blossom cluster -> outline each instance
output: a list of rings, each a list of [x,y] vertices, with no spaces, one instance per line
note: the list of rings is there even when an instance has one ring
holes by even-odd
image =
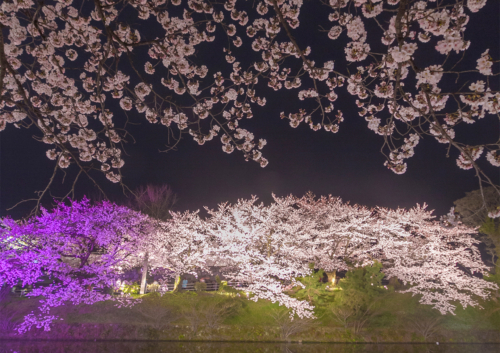
[[[41,134],[40,140],[49,145],[47,156],[62,169],[75,165],[83,170],[98,169],[112,182],[121,182],[121,169],[126,161],[121,152],[123,142],[127,142],[129,121],[141,115],[151,124],[160,124],[172,130],[168,136],[188,136],[201,145],[211,141],[221,141],[223,152],[240,151],[244,158],[266,166],[268,161],[262,154],[260,137],[255,137],[248,125],[257,107],[266,105],[272,91],[294,90],[304,105],[298,112],[282,112],[293,128],[305,123],[313,130],[339,131],[344,115],[333,106],[343,86],[357,101],[357,106],[369,129],[384,139],[385,165],[396,173],[404,173],[407,169],[400,156],[413,153],[405,141],[417,130],[421,141],[428,136],[453,147],[459,155],[464,148],[473,148],[453,134],[456,125],[476,123],[480,119],[495,119],[499,111],[500,94],[495,82],[487,78],[495,74],[495,61],[488,48],[482,48],[475,67],[458,72],[454,69],[471,47],[466,30],[470,17],[483,12],[487,0],[410,1],[406,0],[330,0],[318,20],[331,22],[331,27],[316,35],[327,40],[341,41],[342,51],[329,50],[326,46],[302,47],[294,36],[302,29],[300,20],[303,4],[301,0],[264,0],[253,7],[242,1],[230,0],[220,3],[198,0],[168,2],[164,0],[114,2],[104,1],[63,0],[48,4],[27,0],[3,2],[0,8],[0,24],[4,27],[0,39],[0,131],[11,125],[37,128]],[[498,141],[481,143],[486,161],[497,167]],[[459,81],[473,82],[468,92],[460,88],[449,90],[443,83],[454,77],[456,87],[467,87]],[[349,63],[348,67],[339,67],[336,55],[341,55]],[[139,64],[132,58],[139,53],[149,56]],[[470,165],[470,158],[465,154],[458,166]],[[219,59],[203,60],[206,47],[210,58],[220,55]]]

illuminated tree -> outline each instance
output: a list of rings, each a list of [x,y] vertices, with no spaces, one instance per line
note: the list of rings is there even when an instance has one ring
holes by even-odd
[[[197,276],[197,270],[203,269],[210,272],[208,262],[213,251],[212,241],[207,237],[205,232],[206,224],[198,215],[198,212],[171,212],[172,219],[160,222],[155,222],[155,230],[149,234],[148,242],[144,243],[142,248],[148,253],[148,264],[151,271],[160,270],[164,269],[168,271],[168,278],[177,277],[177,281],[180,280],[179,276],[186,274],[191,274]]]
[[[121,143],[130,139],[129,124],[136,112],[143,115],[149,123],[162,125],[169,129],[168,136],[175,141],[188,134],[200,145],[219,137],[225,152],[240,150],[245,159],[257,161],[263,168],[268,163],[261,151],[267,141],[255,137],[246,127],[256,105],[263,106],[272,97],[266,90],[295,90],[305,107],[295,112],[281,112],[281,118],[288,119],[293,128],[305,123],[313,130],[339,131],[344,115],[333,106],[343,87],[357,98],[358,113],[366,120],[369,129],[382,138],[387,167],[399,175],[407,170],[406,160],[414,155],[416,146],[429,137],[443,143],[462,169],[474,169],[481,183],[496,184],[482,169],[480,162],[500,166],[499,141],[482,141],[473,145],[454,132],[462,124],[472,133],[479,120],[495,125],[500,108],[498,85],[490,78],[498,74],[488,48],[472,54],[473,67],[463,67],[462,57],[471,45],[465,29],[470,16],[485,10],[486,0],[417,1],[413,0],[331,0],[315,4],[321,8],[313,12],[324,32],[314,33],[300,24],[303,0],[267,0],[257,3],[228,0],[222,3],[200,0],[129,0],[59,1],[5,0],[0,9],[0,131],[10,125],[38,129],[40,140],[49,145],[46,156],[55,162],[54,174],[73,165],[97,185],[92,170],[102,171],[111,182],[121,182],[121,167],[125,164]],[[306,47],[294,38],[298,35],[340,42],[345,51],[324,51],[329,46]],[[335,68],[334,60],[348,63]],[[39,195],[39,202],[49,188]]]
[[[148,185],[145,187],[140,187],[135,190],[132,195],[129,206],[133,209],[135,209],[149,216],[152,221],[164,221],[170,218],[170,212],[172,207],[176,201],[176,196],[168,185],[166,184],[160,186]],[[148,266],[148,253],[146,253],[143,260],[141,284],[140,289],[140,294],[145,294]]]
[[[290,316],[297,314],[300,318],[313,317],[312,306],[308,302],[295,299],[284,293],[286,285],[302,285],[295,279],[310,274],[309,259],[307,248],[308,236],[303,237],[297,232],[302,226],[295,217],[296,213],[290,212],[293,198],[277,199],[276,202],[267,207],[262,204],[255,204],[258,198],[254,197],[249,200],[239,200],[234,206],[227,203],[220,204],[216,210],[208,210],[211,216],[207,221],[206,235],[214,241],[213,260],[222,265],[225,276],[232,280],[248,283],[246,290],[253,294],[252,300],[267,299],[291,309]]]
[[[345,204],[339,198],[323,197],[316,199],[311,193],[301,198],[290,197],[282,198],[275,197],[275,202],[267,207],[262,204],[256,205],[256,198],[249,200],[239,200],[235,205],[221,204],[217,210],[210,211],[209,230],[207,234],[217,240],[214,250],[221,263],[226,263],[228,276],[233,279],[251,283],[248,290],[255,294],[255,299],[260,298],[277,301],[303,317],[309,315],[312,308],[305,302],[290,299],[284,292],[286,282],[299,285],[294,279],[310,274],[309,264],[327,271],[345,270],[371,265],[378,261],[384,265],[383,273],[390,277],[396,277],[410,286],[406,291],[421,296],[420,302],[433,307],[443,313],[454,313],[456,301],[464,307],[478,305],[477,298],[487,299],[491,291],[497,289],[496,285],[481,278],[490,268],[483,263],[477,246],[479,242],[472,237],[474,230],[459,224],[453,227],[443,227],[425,207],[418,206],[410,210],[377,208],[371,210],[361,206]]]
[[[299,207],[295,212],[301,213],[304,224],[309,226],[303,230],[312,239],[306,244],[312,255],[311,260],[319,267],[328,271],[345,270],[354,267],[371,265],[377,260],[384,265],[383,272],[389,277],[396,277],[411,286],[405,292],[421,295],[420,303],[432,306],[444,314],[448,312],[453,313],[455,308],[454,301],[458,302],[464,307],[478,305],[477,298],[488,298],[491,290],[496,290],[496,285],[482,279],[482,274],[486,274],[489,268],[482,261],[478,247],[479,242],[473,238],[474,230],[460,224],[450,227],[443,227],[440,222],[435,221],[431,211],[426,211],[426,206],[418,206],[409,210],[400,209],[394,210],[383,208],[368,209],[362,206],[345,204],[339,198],[323,197],[316,199],[311,193],[296,201]]]
[[[46,275],[55,282],[49,286],[36,287],[26,295],[33,297],[43,296],[39,309],[40,313],[27,315],[24,322],[18,327],[19,332],[25,332],[35,325],[49,330],[50,323],[57,318],[50,314],[50,309],[67,303],[78,304],[82,303],[89,304],[106,300],[117,300],[122,305],[132,305],[126,298],[116,298],[108,292],[116,289],[124,271],[140,264],[142,244],[147,242],[147,238],[152,228],[148,221],[148,217],[124,207],[105,202],[93,206],[85,199],[80,202],[73,201],[70,206],[59,203],[55,209],[49,212],[43,209],[41,215],[24,222],[17,223],[8,219],[3,220],[3,227],[0,233],[0,283],[6,281],[11,287],[21,281],[23,286],[34,285],[41,276]]]
[[[371,264],[373,260],[380,257],[383,250],[379,241],[380,235],[372,230],[372,211],[365,207],[343,203],[341,199],[329,196],[316,199],[313,194],[309,193],[303,197],[294,199],[298,208],[296,212],[300,214],[299,218],[306,224],[302,231],[314,240],[309,244],[311,257],[316,265],[328,272],[333,272],[333,278],[337,270],[347,270],[354,265],[361,266]]]
[[[469,306],[478,306],[478,298],[487,299],[493,291],[499,289],[496,285],[481,278],[491,269],[483,263],[478,246],[480,242],[474,238],[474,229],[458,224],[452,227],[443,227],[440,222],[435,221],[431,211],[418,206],[407,211],[402,209],[392,210],[378,207],[373,224],[374,230],[385,235],[383,242],[384,252],[384,273],[389,277],[396,277],[411,287],[403,291],[415,295],[421,295],[420,303],[430,305],[444,314],[448,312],[454,314],[456,301],[465,308]]]

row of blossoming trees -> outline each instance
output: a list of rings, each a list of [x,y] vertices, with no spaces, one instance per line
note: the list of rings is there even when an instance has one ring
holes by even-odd
[[[351,205],[331,196],[317,199],[310,194],[300,198],[292,196],[282,198],[276,197],[271,205],[256,204],[258,199],[240,200],[234,205],[223,203],[215,210],[209,210],[209,217],[202,219],[197,212],[172,213],[172,220],[161,222],[122,206],[104,202],[93,205],[86,199],[66,205],[61,203],[53,210],[23,222],[4,219],[0,235],[0,283],[17,284],[20,279],[24,285],[35,284],[44,273],[57,281],[47,287],[36,287],[28,295],[41,298],[38,314],[28,314],[18,329],[23,333],[35,325],[48,329],[56,317],[50,313],[51,308],[67,304],[92,303],[114,299],[119,305],[133,305],[131,298],[117,297],[90,289],[114,287],[125,271],[141,265],[147,253],[150,270],[166,270],[165,278],[209,268],[214,261],[223,266],[227,278],[248,282],[254,300],[265,299],[279,302],[301,317],[313,317],[313,307],[310,303],[292,298],[285,293],[285,283],[300,284],[295,278],[311,274],[310,263],[327,271],[345,270],[355,266],[365,266],[377,261],[383,263],[383,272],[389,277],[396,277],[410,286],[404,291],[419,295],[421,304],[431,305],[442,313],[453,313],[457,303],[463,306],[478,306],[478,298],[487,299],[491,290],[497,290],[496,285],[480,278],[488,269],[482,261],[476,242],[471,236],[474,230],[459,224],[453,227],[445,227],[434,220],[430,212],[419,206],[410,210],[370,209],[356,205]]]

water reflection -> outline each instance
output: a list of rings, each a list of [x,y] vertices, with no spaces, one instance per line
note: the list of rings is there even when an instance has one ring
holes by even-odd
[[[149,342],[127,341],[106,341],[100,342],[72,341],[0,341],[0,353],[67,353],[175,353],[188,353],[192,352],[215,353],[299,353],[311,352],[324,353],[330,352],[341,353],[360,353],[364,352],[383,353],[464,353],[491,353],[500,351],[500,344],[443,344],[437,345],[423,344],[320,344],[306,343],[302,344],[294,343],[287,344],[277,343],[239,343],[217,342]]]

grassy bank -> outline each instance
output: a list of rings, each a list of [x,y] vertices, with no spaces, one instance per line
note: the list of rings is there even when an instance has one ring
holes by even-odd
[[[339,295],[333,291],[326,294],[313,295],[311,299],[316,307],[316,319],[312,321],[296,319],[292,321],[288,320],[288,315],[278,304],[263,300],[255,302],[246,298],[244,293],[230,292],[191,292],[167,293],[161,296],[155,293],[135,297],[143,300],[132,308],[116,308],[114,302],[103,302],[92,305],[65,306],[54,309],[53,313],[60,316],[63,320],[57,321],[50,332],[34,329],[21,337],[32,339],[149,340],[189,340],[258,341],[348,342],[500,342],[500,305],[494,300],[482,303],[484,309],[472,308],[463,309],[457,308],[456,315],[442,315],[426,306],[418,305],[418,299],[408,294],[396,293],[390,288],[376,299],[376,305],[372,305],[368,314],[361,318],[341,320],[336,299]],[[21,322],[24,315],[36,309],[39,299],[8,297],[1,303],[1,338],[22,338],[15,335],[14,326]],[[365,320],[362,325],[355,320]]]

